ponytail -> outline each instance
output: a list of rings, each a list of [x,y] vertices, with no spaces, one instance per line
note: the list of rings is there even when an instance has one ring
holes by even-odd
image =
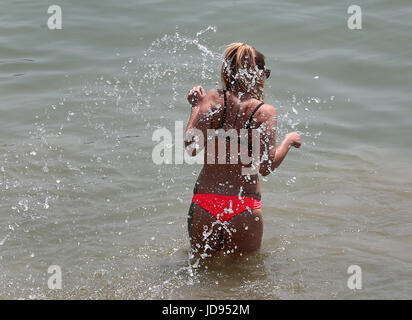
[[[238,42],[228,45],[224,53],[224,60],[221,69],[221,76],[224,87],[228,90],[249,93],[254,99],[263,100],[264,72],[257,68],[255,57],[257,53],[264,58],[262,54],[247,44]]]

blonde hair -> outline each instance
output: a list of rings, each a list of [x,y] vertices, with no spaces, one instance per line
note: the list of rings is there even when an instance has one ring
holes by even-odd
[[[247,44],[238,42],[239,43],[233,43],[227,46],[224,52],[224,60],[221,69],[221,78],[223,86],[228,90],[249,93],[253,98],[264,101],[263,89],[264,89],[265,74],[263,70],[265,65],[265,58],[263,54]]]

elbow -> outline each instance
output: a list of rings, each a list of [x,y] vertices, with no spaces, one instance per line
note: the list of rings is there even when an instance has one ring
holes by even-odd
[[[261,175],[265,177],[266,176],[270,174],[271,172],[270,171],[265,169],[265,170],[260,169],[259,172]]]
[[[275,171],[275,170],[278,166],[278,165],[274,159],[270,160],[270,159],[262,162],[259,169],[259,173],[263,176],[266,176],[270,174]]]
[[[269,175],[275,171],[275,167],[274,169],[268,168],[264,168],[266,169],[260,169],[259,172],[263,177],[264,175],[264,177]]]
[[[273,172],[275,171],[276,167],[274,162],[270,163],[265,163],[261,165],[259,169],[259,173],[263,176],[267,176]]]

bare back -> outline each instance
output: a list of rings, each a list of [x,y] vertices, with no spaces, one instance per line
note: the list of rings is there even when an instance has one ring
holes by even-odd
[[[229,141],[224,141],[226,148],[226,164],[218,164],[218,159],[219,152],[218,147],[219,143],[216,141],[214,150],[208,149],[207,140],[207,131],[204,137],[205,155],[204,166],[195,185],[195,193],[211,193],[229,195],[249,196],[260,199],[260,184],[257,174],[251,175],[246,175],[242,174],[242,167],[248,166],[239,158],[235,159],[238,164],[230,164],[231,160],[230,145]],[[203,116],[209,118],[204,129],[222,129],[226,132],[235,130],[239,136],[240,129],[244,129],[247,125],[248,121],[252,119],[250,123],[250,128],[258,128],[261,123],[260,118],[262,111],[258,110],[251,116],[256,107],[262,102],[253,98],[240,100],[237,96],[230,91],[226,91],[226,111],[224,107],[224,91],[215,89],[208,100],[204,102],[208,105],[208,110]],[[207,157],[212,151],[216,158],[211,165]],[[243,152],[247,152],[247,146],[239,144],[239,151],[243,147]],[[218,140],[225,140],[224,137],[212,138]],[[251,134],[249,134],[249,143],[251,143]]]

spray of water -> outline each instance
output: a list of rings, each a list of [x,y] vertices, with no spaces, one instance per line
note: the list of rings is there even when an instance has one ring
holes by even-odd
[[[76,88],[68,89],[60,101],[45,108],[43,113],[37,115],[27,137],[18,145],[3,145],[0,160],[0,200],[8,216],[8,224],[0,227],[0,246],[4,246],[39,227],[38,221],[50,228],[46,231],[55,242],[62,241],[57,233],[72,233],[72,237],[67,241],[74,247],[82,247],[82,241],[88,237],[110,249],[108,255],[119,256],[115,245],[107,242],[105,234],[121,234],[132,229],[139,230],[140,226],[132,223],[134,217],[143,217],[146,223],[163,216],[165,211],[176,206],[185,210],[191,194],[191,186],[178,187],[187,184],[188,172],[195,179],[199,168],[174,165],[156,167],[151,161],[152,142],[151,137],[152,131],[160,127],[173,128],[174,121],[188,118],[186,94],[193,85],[201,84],[205,87],[220,87],[219,71],[222,61],[221,48],[210,45],[210,39],[217,31],[216,26],[210,26],[192,35],[184,35],[177,30],[154,41],[140,56],[128,58],[116,76],[98,76],[95,81]],[[279,137],[291,130],[297,130],[307,138],[305,143],[315,143],[321,132],[312,133],[310,129],[311,106],[323,103],[322,99],[309,97],[298,99],[294,94],[289,101],[275,101],[272,92],[266,92],[267,101],[273,99],[281,114],[278,123]],[[172,295],[179,287],[196,284],[200,281],[196,271],[199,266],[199,260],[181,259],[173,273],[166,273],[159,283],[141,290],[136,287],[145,288],[137,270],[124,277],[138,277],[141,281],[130,291],[144,298]],[[92,232],[84,228],[85,224],[94,225],[97,218],[106,222],[96,233],[96,238],[82,233]],[[115,270],[118,259],[114,258],[95,270]],[[150,257],[153,240],[148,239],[141,252],[136,254]],[[177,241],[173,252],[180,252],[188,245],[187,236]],[[125,223],[119,227],[110,227],[110,216],[121,216]],[[94,216],[82,217],[82,212],[93,205],[99,208]],[[44,296],[40,286],[34,286],[27,295]],[[172,219],[172,224],[185,224],[184,213]],[[132,194],[139,194],[144,203],[138,203],[133,199]],[[131,292],[118,290],[118,295],[124,297]],[[232,232],[224,223],[216,222],[228,232]],[[203,235],[212,242],[210,230]],[[296,182],[295,176],[284,183],[291,184]],[[156,228],[161,228],[165,223],[159,220]],[[157,199],[165,199],[162,205],[157,204]],[[163,237],[164,244],[169,244],[170,239]],[[200,256],[207,257],[207,249]],[[74,290],[67,295],[76,296]],[[85,249],[84,254],[94,255]],[[34,257],[35,252],[26,252]],[[90,259],[90,264],[99,259]]]

